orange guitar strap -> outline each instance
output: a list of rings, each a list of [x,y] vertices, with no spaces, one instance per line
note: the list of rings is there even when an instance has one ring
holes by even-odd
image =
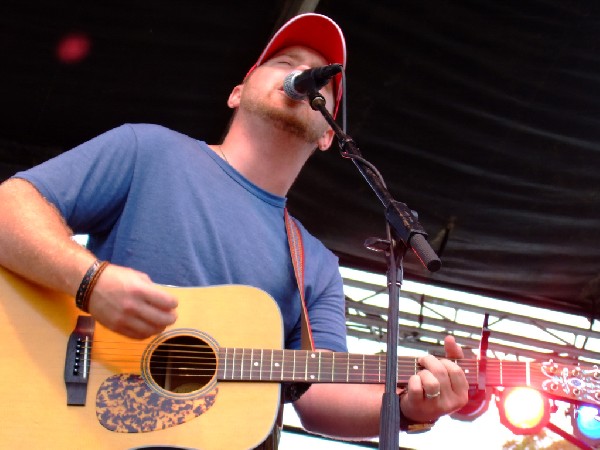
[[[285,223],[292,261],[301,301],[301,346],[303,350],[314,350],[314,343],[310,326],[305,298],[304,279],[304,248],[301,233],[299,227],[289,214],[286,207],[284,213]]]

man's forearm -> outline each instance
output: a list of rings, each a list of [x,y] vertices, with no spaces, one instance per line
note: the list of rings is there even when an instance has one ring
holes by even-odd
[[[27,181],[20,179],[11,179],[0,185],[0,203],[2,210],[0,217],[0,265],[20,274],[42,285],[74,295],[84,273],[94,260],[94,255],[72,240],[72,233],[57,210]]]
[[[379,420],[381,408],[381,402],[384,389],[384,385],[354,384],[324,384],[313,384],[309,390],[296,402],[295,406],[303,425],[308,431],[333,437],[352,440],[376,437],[379,433]]]

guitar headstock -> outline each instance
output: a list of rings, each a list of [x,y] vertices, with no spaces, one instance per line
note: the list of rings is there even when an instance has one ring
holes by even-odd
[[[561,365],[551,360],[550,361],[539,364],[540,374],[540,386],[542,390],[550,396],[555,397],[562,400],[580,404],[589,404],[600,406],[600,368],[596,365],[590,367],[574,366],[569,366]],[[538,378],[533,373],[532,369],[532,378]]]

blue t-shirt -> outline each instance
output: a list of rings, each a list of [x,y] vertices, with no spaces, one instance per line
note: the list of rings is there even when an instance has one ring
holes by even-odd
[[[98,258],[145,272],[157,283],[179,286],[201,286],[227,284],[245,284],[263,289],[276,300],[282,313],[287,348],[300,349],[300,299],[294,275],[284,221],[285,198],[274,195],[254,185],[213,152],[205,143],[157,125],[128,124],[109,131],[49,161],[16,175],[33,183],[45,198],[57,207],[75,233],[89,234],[89,248]],[[305,296],[316,347],[346,352],[345,307],[342,282],[336,257],[300,225],[305,251]]]

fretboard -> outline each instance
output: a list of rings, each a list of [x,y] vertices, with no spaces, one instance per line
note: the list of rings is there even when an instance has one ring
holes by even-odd
[[[369,355],[334,352],[318,352],[308,351],[229,348],[219,348],[218,379],[233,381],[266,381],[289,382],[330,383],[360,383],[377,384],[385,382],[386,358],[385,354]],[[495,386],[530,385],[530,368],[527,363],[510,361],[486,360],[485,384]],[[399,357],[398,362],[398,384],[405,384],[410,377],[422,369],[415,357]],[[470,385],[477,385],[479,380],[479,361],[472,359],[462,359],[454,361],[464,370]]]

